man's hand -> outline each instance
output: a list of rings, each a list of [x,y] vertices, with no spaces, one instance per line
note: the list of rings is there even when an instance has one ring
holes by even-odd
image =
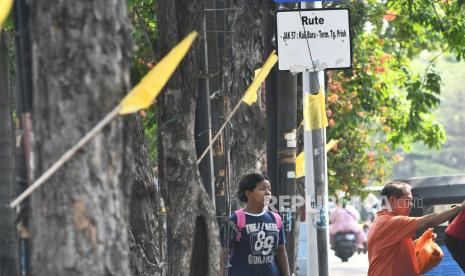
[[[460,206],[461,210],[461,211],[465,211],[465,199]]]

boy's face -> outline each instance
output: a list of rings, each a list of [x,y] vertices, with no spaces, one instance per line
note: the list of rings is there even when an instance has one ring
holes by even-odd
[[[246,191],[246,195],[248,200],[248,203],[255,204],[259,206],[264,206],[266,205],[265,200],[266,198],[269,202],[269,199],[271,195],[271,185],[269,181],[268,180],[264,180],[260,182],[259,181],[253,191]]]

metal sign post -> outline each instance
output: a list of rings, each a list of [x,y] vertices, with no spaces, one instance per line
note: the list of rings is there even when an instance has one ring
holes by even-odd
[[[316,212],[313,211],[317,209],[315,194],[316,194],[315,187],[315,177],[313,151],[313,138],[312,131],[304,130],[304,155],[309,157],[305,159],[305,188],[306,208],[307,250],[307,275],[319,275],[319,253],[317,241],[317,223]],[[310,84],[317,83],[316,78],[318,74],[306,72],[302,72],[302,77],[303,99],[305,100],[307,94],[315,90],[310,90]],[[310,74],[312,74],[313,81],[310,81]]]
[[[306,158],[305,171],[305,183],[306,197],[310,196],[312,202],[311,206],[307,206],[307,218],[306,222],[307,230],[307,245],[309,254],[307,261],[307,275],[314,275],[325,276],[329,275],[328,241],[329,236],[327,224],[328,211],[327,180],[326,153],[325,149],[326,143],[326,128],[311,130],[304,129],[304,150]],[[334,66],[326,65],[324,61],[320,63],[318,54],[312,54],[315,48],[316,40],[312,45],[307,44],[311,66],[315,69],[311,72],[304,72],[302,77],[303,83],[303,95],[305,101],[306,93],[316,94],[325,92],[324,85],[324,73],[314,68],[319,65],[330,67]],[[305,22],[303,17],[300,13],[301,23],[303,30],[303,35],[306,37],[313,32],[309,32],[304,23],[308,23],[308,17]],[[313,4],[302,3],[304,7],[321,8],[321,3]],[[324,22],[324,18],[315,16],[312,23],[317,23]],[[323,31],[319,30],[318,35],[332,32],[329,30]],[[320,43],[325,44],[327,38],[320,38]],[[327,50],[321,54],[322,57],[327,55],[329,51]],[[349,67],[351,58],[349,53]],[[317,60],[313,59],[314,55]],[[307,43],[309,39],[305,39]]]
[[[277,22],[276,37],[278,46],[279,70],[290,71],[294,73],[302,73],[302,79],[305,126],[304,131],[305,181],[307,242],[307,275],[329,276],[329,261],[328,254],[329,248],[328,217],[328,189],[326,151],[326,126],[323,119],[325,115],[324,105],[322,101],[315,102],[316,99],[321,100],[319,96],[310,96],[325,92],[324,83],[324,70],[348,68],[352,67],[352,56],[349,17],[349,11],[345,9],[322,9],[322,2],[312,3],[304,3],[308,1],[301,1],[302,10],[283,10],[276,13]],[[274,0],[290,2],[290,0]],[[312,120],[314,115],[316,123]],[[310,105],[316,102],[316,106]]]

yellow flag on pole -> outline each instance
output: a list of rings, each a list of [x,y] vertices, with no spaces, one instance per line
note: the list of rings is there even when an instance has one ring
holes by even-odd
[[[121,102],[121,109],[118,114],[126,114],[136,112],[139,110],[149,107],[168,81],[175,70],[187,53],[198,34],[197,32],[192,32],[176,46],[157,64],[146,75],[130,92]]]
[[[332,139],[326,144],[326,154],[335,146],[336,146],[339,141],[340,140],[336,140]]]
[[[2,27],[4,22],[8,16],[13,5],[13,0],[1,0],[0,3],[0,27]]]
[[[301,152],[296,158],[296,178],[299,178],[305,176],[305,161],[304,152]]]
[[[304,104],[304,130],[311,130],[324,128],[328,126],[328,122],[326,114],[325,99],[324,92],[320,91],[317,95],[313,95],[309,93],[305,93]]]
[[[304,152],[301,152],[296,158],[296,178],[299,178],[305,176],[305,159]],[[326,144],[326,154],[340,141],[332,139]]]
[[[256,102],[257,100],[257,91],[269,73],[272,68],[276,63],[278,59],[278,56],[277,56],[275,51],[273,50],[267,59],[262,68],[258,69],[256,72],[258,71],[251,85],[249,86],[242,99],[242,101],[248,105],[250,105]]]

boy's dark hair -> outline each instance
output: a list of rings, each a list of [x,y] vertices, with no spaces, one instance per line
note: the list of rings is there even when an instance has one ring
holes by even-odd
[[[398,199],[404,196],[404,192],[407,190],[411,191],[411,186],[408,184],[404,182],[400,181],[394,181],[385,185],[381,191],[381,196],[385,196],[388,200],[390,196],[394,196]]]
[[[265,180],[269,180],[268,177],[262,174],[256,173],[251,173],[253,174],[248,174],[243,177],[239,183],[239,187],[238,189],[237,196],[239,200],[245,203],[247,202],[247,198],[245,194],[246,191],[253,191],[258,183]]]

